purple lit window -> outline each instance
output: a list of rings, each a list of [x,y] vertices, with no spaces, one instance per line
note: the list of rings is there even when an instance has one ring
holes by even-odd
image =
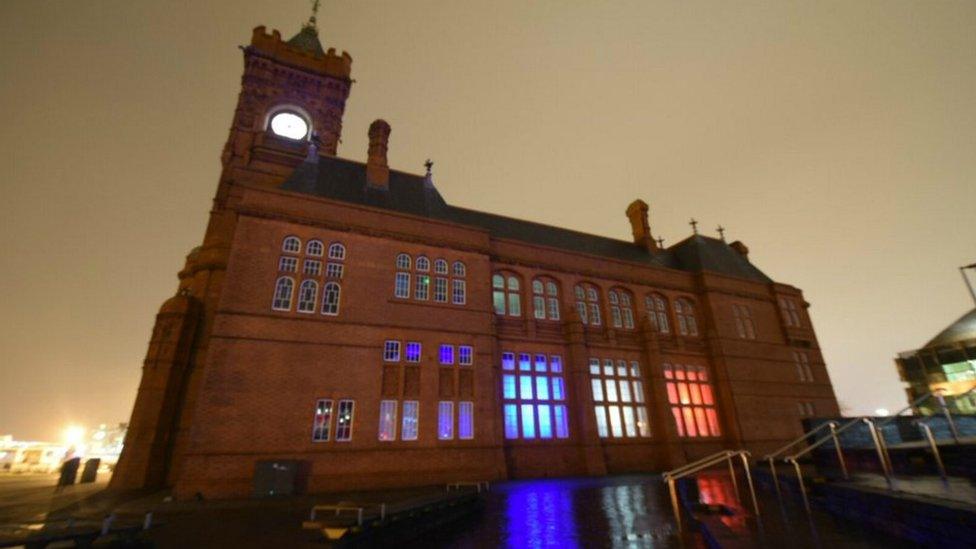
[[[443,440],[449,440],[454,438],[453,426],[453,407],[454,403],[450,401],[440,401],[438,408],[438,439]]]
[[[470,439],[474,438],[473,419],[473,402],[459,402],[458,419],[458,435],[460,439]]]
[[[407,362],[416,363],[420,362],[421,358],[421,352],[422,348],[421,343],[417,342],[407,342],[405,350],[405,359]]]
[[[504,370],[514,370],[515,366],[515,360],[514,353],[506,352],[502,354],[502,366]]]
[[[460,365],[473,365],[473,348],[470,346],[458,346],[458,359]]]
[[[439,360],[440,364],[454,364],[454,346],[449,344],[441,344],[440,347],[439,356]]]

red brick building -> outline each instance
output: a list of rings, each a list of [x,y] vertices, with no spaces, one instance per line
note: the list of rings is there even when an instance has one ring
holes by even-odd
[[[303,465],[303,489],[310,491],[436,483],[454,480],[658,471],[722,448],[769,449],[799,434],[802,415],[838,415],[837,404],[800,289],[772,281],[749,261],[747,246],[695,234],[665,249],[653,238],[646,204],[638,199],[625,209],[633,240],[617,240],[448,205],[430,177],[390,169],[386,160],[391,126],[379,119],[370,126],[367,163],[337,157],[344,107],[351,88],[351,56],[322,48],[313,21],[289,41],[258,26],[244,52],[244,74],[208,227],[202,243],[188,255],[176,295],[164,303],[157,316],[123,453],[111,484],[117,487],[173,486],[178,498],[200,493],[208,497],[249,494],[259,462],[290,459]]]

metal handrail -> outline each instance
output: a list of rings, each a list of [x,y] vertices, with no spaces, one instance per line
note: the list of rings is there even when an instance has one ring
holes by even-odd
[[[815,434],[826,428],[830,428],[831,436],[835,442],[838,458],[844,478],[848,478],[848,473],[845,461],[837,437],[837,422],[829,421],[810,431],[770,454],[767,455],[762,459],[768,462],[777,497],[782,501],[782,494],[775,465],[775,458],[789,449],[806,440]]]
[[[756,518],[761,516],[749,466],[749,459],[751,455],[748,451],[742,450],[735,451],[725,450],[700,459],[696,461],[673,470],[662,474],[662,480],[668,484],[672,506],[680,533],[682,529],[681,513],[675,485],[675,481],[727,460],[729,467],[730,475],[737,498],[742,505],[742,501],[737,482],[733,462],[735,457],[739,457],[746,475],[748,485]]]
[[[764,456],[761,461],[765,461],[776,457],[797,444],[804,441],[812,435],[828,427],[832,424],[836,427],[836,422],[831,421],[820,425],[820,426],[810,431],[771,453]]]

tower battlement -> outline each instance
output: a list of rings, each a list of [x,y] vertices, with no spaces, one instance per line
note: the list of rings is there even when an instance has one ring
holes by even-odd
[[[345,51],[337,55],[335,48],[330,48],[321,54],[297,46],[283,40],[279,31],[275,29],[268,33],[266,27],[262,25],[253,29],[250,47],[285,63],[293,65],[299,68],[329,76],[346,80],[350,80],[352,57]],[[304,28],[302,32],[307,32]]]

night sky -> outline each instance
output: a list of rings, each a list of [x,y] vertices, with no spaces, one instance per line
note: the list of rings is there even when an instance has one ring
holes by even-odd
[[[365,160],[368,122],[381,116],[392,124],[391,167],[422,174],[425,158],[435,159],[435,183],[449,203],[622,239],[631,238],[624,208],[638,196],[650,203],[652,230],[672,244],[690,235],[689,218],[695,217],[706,235],[722,224],[731,240],[744,240],[754,263],[776,280],[803,288],[841,406],[850,414],[900,408],[906,403],[892,358],[900,351],[916,348],[973,306],[956,268],[976,261],[976,2],[861,1],[768,3],[533,0],[325,1],[318,20],[323,44],[352,54],[355,83],[346,112],[340,156]],[[3,0],[0,5],[0,145],[2,164],[0,212],[0,434],[55,440],[66,423],[96,424],[128,421],[155,312],[174,293],[185,254],[201,242],[238,91],[243,58],[237,46],[248,43],[252,27],[263,24],[291,37],[309,15],[303,0],[55,2]]]

